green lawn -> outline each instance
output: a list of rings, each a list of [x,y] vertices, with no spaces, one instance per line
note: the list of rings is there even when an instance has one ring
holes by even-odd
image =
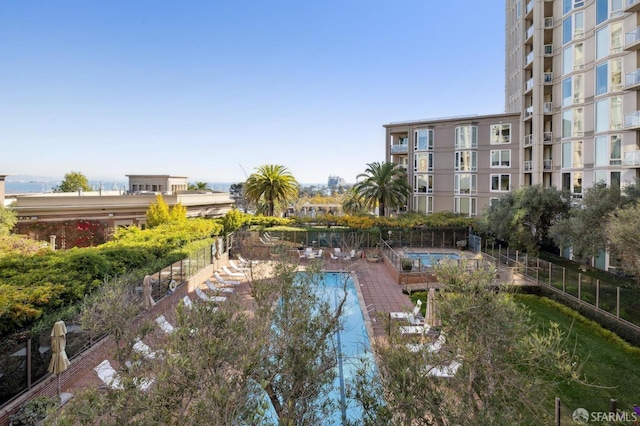
[[[607,411],[610,398],[616,399],[619,410],[632,410],[635,405],[640,405],[640,349],[632,347],[611,333],[567,308],[548,299],[530,295],[514,295],[517,301],[524,304],[533,314],[534,319],[540,328],[546,328],[550,321],[558,323],[562,329],[567,331],[569,344],[575,347],[575,351],[579,358],[584,361],[583,374],[591,386],[579,385],[563,383],[559,385],[557,397],[561,399],[563,407],[563,417],[570,416],[574,409],[581,407],[590,411]]]

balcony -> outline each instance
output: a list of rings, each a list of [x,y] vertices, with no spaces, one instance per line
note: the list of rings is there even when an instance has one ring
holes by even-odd
[[[545,45],[544,46],[544,56],[552,56],[553,54],[553,45],[551,44],[547,44]]]
[[[523,118],[527,119],[531,118],[533,114],[533,106],[530,106],[525,109],[525,117]]]
[[[530,12],[532,12],[534,5],[534,0],[530,0],[526,5],[525,10],[525,17],[527,17],[528,16]]]
[[[640,0],[625,0],[624,7],[625,7],[624,12],[630,13],[639,11],[640,9]]]
[[[636,70],[629,73],[625,74],[624,89],[627,90],[640,90],[640,69],[636,69]]]
[[[532,25],[526,30],[525,37],[525,41],[531,38],[534,34],[535,29],[533,25]]]
[[[545,17],[544,20],[544,28],[547,29],[552,29],[554,25],[554,18],[552,17]]]
[[[548,131],[550,132],[544,132],[543,135],[543,144],[546,145],[551,145],[553,142],[553,136],[552,132]]]
[[[637,27],[632,30],[625,33],[624,50],[630,51],[639,50],[640,48],[640,27]]]
[[[533,78],[530,78],[530,79],[526,81],[525,86],[525,92],[529,92],[533,88],[534,84]]]
[[[524,147],[531,146],[533,142],[533,135],[531,134],[527,134],[529,135],[525,135],[524,142]]]
[[[640,151],[633,151],[629,152],[624,152],[624,157],[623,166],[628,167],[640,167]]]
[[[393,154],[407,154],[408,152],[408,145],[406,144],[400,144],[398,145],[391,145],[391,148],[390,153]]]
[[[553,103],[551,102],[544,102],[543,107],[543,113],[546,114],[552,114],[553,112]]]
[[[532,161],[530,160],[526,161],[524,161],[524,170],[525,172],[530,171],[532,171]]]
[[[545,72],[543,76],[543,81],[545,85],[548,84],[552,84],[553,82],[553,72]]]
[[[624,116],[624,128],[627,129],[633,129],[640,128],[640,111],[635,111],[630,113],[626,113]]]
[[[544,159],[543,162],[543,170],[548,171],[552,170],[552,159]]]
[[[526,68],[530,65],[531,65],[534,59],[534,51],[530,52],[525,56],[525,68]]]

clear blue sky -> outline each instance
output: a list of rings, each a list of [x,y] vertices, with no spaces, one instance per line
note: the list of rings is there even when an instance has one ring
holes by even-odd
[[[125,174],[167,174],[188,176],[190,182],[237,182],[245,179],[241,166],[250,174],[261,164],[282,164],[302,183],[325,183],[331,173],[353,183],[369,162],[384,160],[384,123],[456,115],[501,113],[504,108],[504,1],[374,0],[279,0],[227,1],[173,0],[0,1],[0,173],[60,177],[70,171],[80,171],[90,179],[125,179]]]

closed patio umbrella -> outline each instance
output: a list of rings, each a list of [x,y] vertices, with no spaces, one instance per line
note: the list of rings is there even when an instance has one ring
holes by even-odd
[[[52,355],[48,370],[51,373],[57,375],[58,385],[58,395],[60,395],[60,374],[65,371],[66,371],[70,363],[66,353],[66,336],[67,330],[64,321],[57,321],[54,325],[51,334],[51,347]]]
[[[152,295],[151,278],[149,275],[145,275],[143,282],[143,308],[146,310],[150,310],[155,304],[155,300],[154,302]]]
[[[425,320],[427,324],[433,327],[437,327],[441,326],[441,320],[438,313],[438,308],[436,302],[435,288],[430,288],[428,293]]]

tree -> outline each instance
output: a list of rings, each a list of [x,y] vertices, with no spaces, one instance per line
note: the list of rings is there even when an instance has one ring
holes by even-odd
[[[67,192],[75,192],[80,190],[85,191],[91,191],[92,189],[90,185],[86,176],[79,172],[72,171],[64,175],[64,179],[61,184],[53,189],[53,192],[58,192],[62,193]]]
[[[353,215],[366,213],[366,205],[365,201],[361,195],[357,193],[352,186],[343,196],[342,203],[342,208],[345,214]]]
[[[275,217],[276,203],[283,204],[297,197],[299,184],[291,174],[284,166],[278,165],[264,165],[257,168],[257,172],[249,176],[244,186],[245,196],[248,201],[258,204],[263,203],[266,207],[266,215]]]
[[[14,227],[17,222],[17,215],[15,211],[4,206],[0,205],[0,236],[5,236],[9,235],[11,231]]]
[[[622,261],[623,270],[640,277],[640,203],[636,203],[616,210],[609,215],[607,223],[605,226],[605,234],[613,251]]]
[[[150,205],[146,213],[146,222],[147,226],[151,228],[170,221],[171,217],[170,209],[168,205],[165,201],[161,194],[156,194],[156,198],[154,202]]]
[[[245,213],[247,213],[249,207],[248,202],[245,196],[244,191],[244,183],[238,183],[230,185],[229,191],[230,197],[234,199],[237,206]]]
[[[208,191],[212,190],[209,187],[208,183],[199,181],[198,181],[193,184],[191,183],[188,184],[188,190],[193,191]]]
[[[565,192],[559,191],[554,187],[544,187],[538,185],[523,188],[505,195],[486,209],[480,222],[480,227],[483,232],[500,240],[508,242],[512,248],[523,250],[533,255],[537,254],[542,245],[551,245],[551,240],[547,232],[553,223],[567,217],[570,210],[570,198]]]
[[[610,213],[623,204],[623,200],[620,188],[616,186],[608,187],[603,183],[598,183],[584,190],[584,196],[580,205],[572,208],[568,217],[559,220],[550,227],[549,233],[554,242],[561,247],[571,247],[573,255],[578,259],[590,256],[594,259],[599,252],[606,250],[608,246],[605,225]]]
[[[493,283],[494,269],[471,268],[467,262],[444,261],[435,266],[439,282],[444,283],[444,290],[437,293],[436,300],[442,324],[438,331],[445,340],[440,348],[427,349],[426,345],[432,342],[428,334],[421,350],[412,351],[405,338],[393,328],[389,341],[375,343],[373,348],[378,360],[378,376],[373,376],[360,371],[354,391],[368,411],[369,424],[428,424],[437,425],[460,424],[467,425],[550,424],[549,406],[554,387],[561,381],[579,381],[579,368],[573,355],[567,348],[564,333],[551,323],[547,331],[540,331],[533,326],[527,311],[514,301],[505,289],[495,288]],[[434,372],[454,363],[460,363],[451,377],[438,377]],[[384,401],[378,401],[370,396],[384,389]]]
[[[365,172],[357,176],[357,179],[364,178],[363,181],[356,183],[354,190],[362,197],[369,208],[374,209],[377,203],[379,210],[379,217],[385,216],[386,208],[397,208],[405,205],[408,197],[411,192],[411,187],[408,182],[405,170],[399,165],[387,162],[382,163],[376,162],[368,164]]]
[[[171,207],[170,210],[170,221],[173,222],[178,222],[185,221],[187,218],[187,208],[180,202],[178,202],[178,203]]]

